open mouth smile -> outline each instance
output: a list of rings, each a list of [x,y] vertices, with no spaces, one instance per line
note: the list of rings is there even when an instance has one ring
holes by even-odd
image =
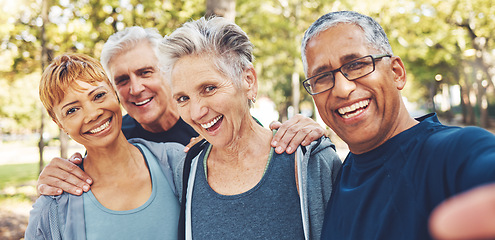
[[[152,97],[150,98],[149,98],[140,102],[134,102],[133,104],[137,106],[141,106],[149,102],[154,98]]]
[[[209,122],[208,123],[200,124],[204,129],[208,130],[213,126],[221,119],[223,118],[223,115],[219,115]]]
[[[368,99],[367,99],[355,103],[349,106],[344,107],[337,109],[337,111],[342,118],[346,119],[351,118],[358,115],[359,114],[364,111],[369,104],[370,100]]]
[[[100,132],[104,130],[109,126],[112,119],[111,117],[110,119],[101,125],[89,131],[88,132],[88,133],[95,134]]]

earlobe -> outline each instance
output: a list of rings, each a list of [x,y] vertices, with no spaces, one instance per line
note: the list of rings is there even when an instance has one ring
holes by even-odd
[[[406,72],[405,67],[400,57],[399,57],[396,56],[391,59],[391,66],[394,77],[394,81],[398,90],[402,90],[405,86],[407,80],[406,76]]]
[[[249,67],[249,68],[245,70],[244,75],[244,80],[246,84],[246,87],[247,93],[250,99],[255,98],[257,95],[258,85],[257,76],[256,72],[253,67]]]

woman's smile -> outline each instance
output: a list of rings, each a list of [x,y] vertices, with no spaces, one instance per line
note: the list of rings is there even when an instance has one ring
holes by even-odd
[[[90,130],[87,132],[85,133],[90,134],[96,134],[101,132],[109,127],[112,119],[112,118],[111,116],[108,120],[99,126]]]
[[[211,121],[209,122],[204,124],[200,124],[206,131],[211,132],[219,128],[223,119],[223,115],[220,115],[216,117]]]

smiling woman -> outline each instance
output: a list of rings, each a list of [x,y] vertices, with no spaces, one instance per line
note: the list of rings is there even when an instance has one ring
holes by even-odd
[[[253,58],[252,53],[253,47],[247,35],[236,25],[222,18],[201,19],[184,24],[163,41],[158,55],[164,71],[169,74],[173,96],[177,103],[181,117],[208,141],[202,150],[192,161],[189,180],[187,184],[185,204],[185,239],[238,239],[240,235],[245,239],[318,239],[323,221],[321,215],[330,196],[332,180],[340,166],[340,160],[328,139],[322,138],[307,147],[304,157],[301,151],[297,162],[294,154],[277,154],[270,145],[272,133],[256,122],[250,114],[249,107],[256,99],[258,88],[258,79],[252,63]]]
[[[137,140],[132,144],[128,142],[121,131],[122,115],[116,93],[99,63],[88,56],[75,54],[66,54],[55,59],[45,70],[40,81],[40,99],[55,123],[75,140],[86,148],[87,154],[81,166],[91,177],[94,181],[90,191],[80,196],[71,195],[67,193],[55,197],[49,196],[41,196],[33,206],[25,239],[99,239],[108,237],[124,239],[176,239],[179,205],[173,184],[167,180],[165,172],[170,170],[167,159],[182,159],[182,145],[173,143],[164,144],[165,154],[158,160],[145,145],[147,142]]]

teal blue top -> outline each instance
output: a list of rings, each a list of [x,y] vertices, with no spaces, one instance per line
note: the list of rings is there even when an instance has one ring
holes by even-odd
[[[151,154],[147,148],[137,145],[143,154],[148,165],[152,182],[152,192],[147,202],[135,209],[123,211],[117,211],[111,210],[103,206],[95,197],[91,190],[83,195],[84,203],[84,210],[86,229],[86,239],[177,239],[177,228],[180,205],[178,201],[160,168],[155,156]]]
[[[143,222],[142,218],[133,220],[133,224],[140,224],[139,226],[146,226],[147,233],[154,231],[159,227],[161,236],[158,239],[177,239],[177,226],[179,209],[177,197],[177,191],[172,192],[174,199],[165,199],[160,197],[163,193],[160,191],[170,192],[174,189],[175,183],[173,177],[173,171],[180,171],[179,161],[185,157],[183,150],[184,146],[177,143],[157,143],[151,142],[141,139],[130,139],[129,142],[135,145],[142,146],[142,151],[149,166],[157,160],[161,171],[152,170],[157,166],[151,167],[152,192],[156,195],[151,204],[145,204],[148,208],[152,208],[156,205],[165,206],[166,211],[159,210],[160,216],[148,216]],[[56,196],[41,196],[35,203],[30,213],[29,223],[26,230],[25,235],[25,240],[36,239],[58,239],[83,240],[87,239],[86,234],[84,203],[84,196],[80,196],[63,193],[62,195]],[[129,226],[116,224],[112,221],[107,221],[118,226],[118,232]],[[150,239],[149,235],[142,234],[136,239]],[[161,184],[157,176],[165,176],[166,182]],[[152,157],[146,149],[153,149],[156,153]],[[101,239],[109,239],[111,238],[106,231]],[[124,239],[134,239],[130,235],[126,235]],[[159,217],[165,217],[165,221]],[[171,229],[166,231],[161,229]]]

